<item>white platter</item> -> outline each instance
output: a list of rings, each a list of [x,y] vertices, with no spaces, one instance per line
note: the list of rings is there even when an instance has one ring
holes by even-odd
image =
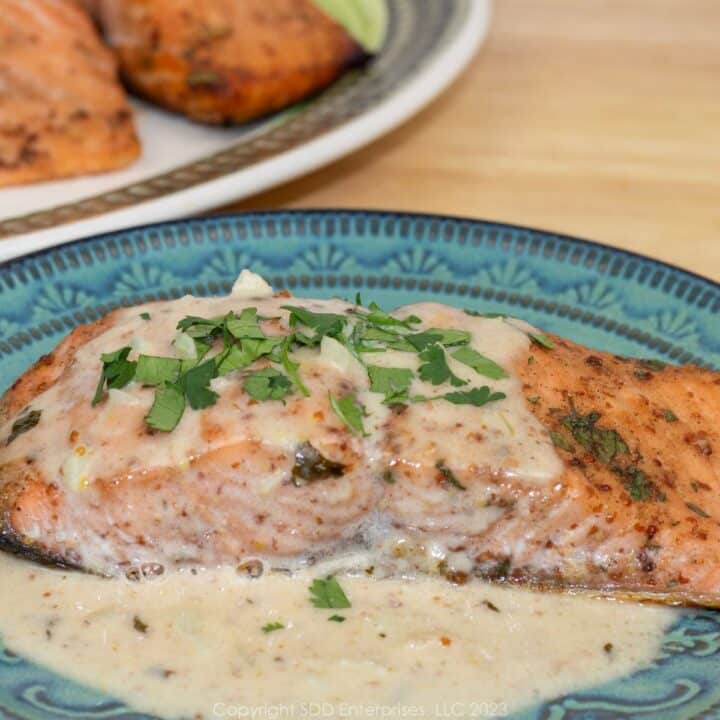
[[[144,154],[130,169],[106,174],[0,190],[0,260],[84,237],[143,224],[192,215],[256,193],[316,169],[350,153],[396,127],[417,112],[448,86],[468,63],[488,31],[491,0],[388,0],[390,22],[385,46],[366,68],[350,73],[331,88],[300,107],[247,127],[230,129],[203,127],[140,102],[134,102]]]

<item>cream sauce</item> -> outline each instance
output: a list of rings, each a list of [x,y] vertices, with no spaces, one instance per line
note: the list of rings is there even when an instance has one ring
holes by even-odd
[[[393,416],[381,393],[371,392],[368,371],[338,342],[326,337],[320,348],[301,348],[292,354],[311,393],[307,399],[296,392],[284,401],[254,402],[242,389],[243,376],[258,365],[214,379],[211,386],[219,395],[216,403],[198,412],[188,407],[173,432],[148,432],[144,422],[156,392],[134,381],[95,406],[90,405],[102,368],[101,355],[131,346],[130,360],[143,355],[184,358],[196,348],[189,337],[177,331],[178,322],[189,315],[211,318],[255,307],[268,337],[289,333],[288,305],[354,318],[355,306],[344,301],[277,297],[261,278],[244,270],[228,298],[190,297],[119,310],[108,329],[79,347],[58,381],[31,401],[29,408],[41,411],[39,424],[0,450],[0,464],[23,464],[27,459],[44,482],[63,486],[72,512],[60,512],[60,521],[48,531],[47,517],[30,515],[21,532],[28,541],[44,541],[50,533],[56,546],[70,549],[77,564],[108,574],[116,574],[118,564],[174,563],[196,558],[199,565],[239,559],[234,541],[240,529],[257,540],[242,551],[285,555],[319,552],[363,534],[365,546],[392,550],[398,539],[388,532],[390,525],[435,532],[446,545],[487,528],[503,511],[490,501],[497,487],[486,480],[499,478],[530,490],[549,486],[563,469],[548,434],[530,412],[519,378],[512,374],[511,364],[529,352],[528,329],[502,320],[470,316],[460,310],[432,302],[410,305],[395,312],[398,317],[419,316],[414,333],[434,328],[463,330],[470,334],[469,347],[508,370],[508,376],[491,380],[453,358],[454,347],[445,354],[451,370],[465,385],[434,385],[415,376],[409,394],[433,397],[452,391],[488,386],[505,397],[478,407],[451,403],[443,398],[410,405],[400,419]],[[144,495],[130,500],[133,483],[164,472],[171,476],[179,497],[168,497],[168,506],[191,498],[182,493],[200,493],[202,460],[227,447],[231,458],[210,472],[216,480],[222,475],[222,491],[242,492],[235,501],[234,519],[242,528],[226,525],[228,510],[221,502],[213,519],[203,519],[201,507],[193,506],[199,529],[183,533],[191,522],[177,517],[171,529],[179,533],[172,542],[154,514],[140,524]],[[354,467],[338,482],[314,486],[323,496],[322,518],[313,511],[314,500],[289,485],[297,448],[307,441],[332,461]],[[129,486],[123,504],[139,503],[137,529],[107,537],[106,527],[130,527],[116,521],[103,522],[96,509],[105,501],[83,493],[99,479],[116,487]],[[352,435],[329,407],[328,390],[337,396],[351,390],[366,409],[365,436]],[[367,364],[419,370],[418,353],[387,350],[362,355]],[[451,492],[437,478],[439,466],[450,465],[467,492]],[[336,506],[359,507],[359,515],[339,515],[335,525],[329,515],[329,500]],[[392,485],[384,480],[385,472],[400,469],[404,480]],[[264,530],[270,537],[260,538],[257,516],[271,517]],[[0,427],[0,437],[9,436],[17,415]],[[443,560],[443,549],[431,548],[431,566]],[[199,554],[200,537],[217,539]],[[288,504],[284,509],[276,502],[283,492]],[[246,516],[237,514],[242,501]]]
[[[170,433],[137,434],[152,403],[155,390],[134,382],[121,390],[109,392],[108,400],[93,408],[90,404],[102,367],[100,356],[128,345],[132,347],[131,360],[140,355],[179,357],[176,325],[184,316],[218,317],[233,309],[238,314],[246,307],[256,307],[260,317],[277,319],[263,324],[268,335],[288,333],[286,305],[296,305],[318,312],[345,313],[356,306],[340,300],[315,300],[271,296],[271,288],[258,276],[244,270],[229,297],[217,298],[184,297],[173,301],[153,303],[121,310],[115,325],[78,349],[71,366],[57,383],[34,399],[29,406],[43,412],[37,428],[18,437],[2,454],[3,463],[30,456],[44,476],[77,491],[100,476],[132,478],[133,474],[154,467],[181,467],[205,452],[249,438],[257,438],[289,451],[313,434],[314,417],[309,413],[302,423],[284,421],[280,402],[264,402],[252,423],[237,421],[237,405],[222,401],[223,390],[236,382],[237,372],[214,380],[212,386],[222,396],[218,403],[201,411],[186,410],[178,427]],[[412,394],[433,396],[451,390],[489,385],[507,397],[479,408],[434,401],[417,408],[419,438],[433,437],[435,445],[442,446],[449,457],[461,458],[463,462],[530,483],[548,484],[563,468],[546,432],[530,413],[518,379],[513,376],[492,381],[447,355],[453,373],[469,383],[461,388],[435,387],[416,378],[411,388]],[[529,349],[527,332],[502,320],[468,316],[460,310],[436,303],[421,303],[403,308],[394,313],[401,318],[413,314],[421,318],[417,332],[435,327],[464,329],[471,333],[470,347],[507,369],[516,357]],[[330,365],[343,372],[358,389],[358,398],[366,407],[370,465],[378,459],[375,449],[389,412],[379,393],[370,393],[367,374],[357,361],[339,362],[336,354],[309,349],[295,352],[301,376],[310,369]],[[369,364],[417,369],[420,362],[416,353],[388,351],[364,355]],[[455,423],[473,425],[484,432],[483,442],[470,444],[455,429]],[[224,429],[210,440],[203,440],[201,422]],[[0,429],[0,437],[9,435],[15,416]]]
[[[534,702],[619,677],[648,664],[657,653],[663,630],[676,616],[670,609],[578,596],[543,594],[478,583],[457,587],[439,579],[395,580],[343,576],[339,579],[353,606],[346,610],[319,610],[309,603],[308,585],[329,570],[320,566],[292,577],[273,573],[252,581],[227,568],[193,574],[173,572],[150,582],[132,583],[40,568],[0,554],[0,632],[11,649],[65,676],[116,696],[137,709],[170,718],[202,715],[207,718],[244,716],[267,717],[365,717],[376,708],[375,717],[435,716],[452,711],[454,717],[502,716]],[[280,622],[284,628],[265,634],[261,627]],[[334,613],[347,619],[341,623],[328,621]]]

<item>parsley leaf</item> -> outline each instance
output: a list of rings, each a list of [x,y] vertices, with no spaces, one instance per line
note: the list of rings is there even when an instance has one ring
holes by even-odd
[[[281,400],[292,393],[292,383],[288,377],[275,368],[268,367],[254,372],[245,379],[243,386],[243,390],[255,400],[259,401],[274,400]]]
[[[618,454],[625,455],[629,453],[628,447],[621,435],[616,430],[600,428],[596,424],[601,416],[596,412],[591,412],[586,415],[579,414],[573,408],[571,412],[560,419],[562,424],[569,429],[576,442],[604,464],[609,464]]]
[[[305,326],[314,330],[316,334],[311,340],[311,344],[316,344],[324,335],[335,336],[340,334],[348,321],[345,316],[333,313],[317,313],[300,307],[292,306],[281,306],[290,312],[290,325],[293,327],[299,324]]]
[[[384,326],[388,326],[400,328],[410,329],[411,325],[420,323],[421,319],[416,316],[412,315],[403,320],[393,317],[379,307],[376,303],[372,302],[368,308],[370,312],[366,314],[355,310],[356,315],[362,318],[367,322],[373,325]]]
[[[438,344],[434,344],[429,346],[419,354],[419,358],[423,361],[419,368],[419,376],[422,380],[438,385],[448,381],[454,386],[461,386],[467,384],[467,381],[461,379],[453,374],[448,365],[443,348]]]
[[[225,317],[215,318],[205,318],[194,316],[187,316],[179,321],[176,328],[193,338],[210,338],[222,333],[226,318]]]
[[[315,579],[309,589],[311,596],[310,601],[316,608],[329,609],[346,609],[351,607],[351,603],[338,582],[332,575],[325,579]]]
[[[196,410],[205,408],[215,404],[219,396],[217,393],[210,389],[210,381],[215,377],[216,367],[214,359],[209,359],[203,363],[194,367],[188,371],[181,377],[180,382],[191,408]]]
[[[341,623],[346,621],[346,617],[342,616],[336,614],[329,617],[328,620],[334,622]]]
[[[467,489],[457,478],[453,471],[446,465],[444,460],[438,460],[435,466],[440,473],[444,482],[451,485],[457,489],[465,491]]]
[[[182,388],[175,384],[165,383],[157,387],[153,404],[145,418],[145,423],[154,429],[167,432],[172,431],[178,424],[184,412],[185,406],[185,397]]]
[[[262,633],[268,634],[275,631],[280,630],[285,628],[285,625],[279,622],[272,622],[265,625],[261,627]]]
[[[294,336],[290,335],[285,338],[279,347],[279,359],[285,370],[292,382],[304,396],[308,397],[311,394],[302,381],[299,372],[299,364],[292,361],[289,355],[289,350]]]
[[[225,325],[232,336],[239,339],[247,338],[261,340],[265,338],[265,335],[259,326],[256,307],[250,307],[242,310],[240,317],[231,312],[226,318]]]
[[[180,360],[172,358],[141,355],[138,358],[135,376],[135,381],[144,385],[152,385],[156,386],[167,382],[174,383],[177,379],[178,373],[180,369]]]
[[[474,369],[478,374],[483,375],[492,379],[498,379],[507,378],[508,376],[504,369],[493,361],[470,347],[463,347],[452,353],[452,357],[456,360]]]
[[[668,423],[677,422],[678,418],[672,410],[668,408],[663,408],[662,413],[664,418]]]
[[[103,366],[100,377],[92,403],[94,407],[102,400],[104,388],[107,382],[107,389],[119,389],[130,383],[133,379],[135,374],[137,363],[126,359],[131,351],[131,347],[127,346],[110,353],[106,353],[101,355]]]
[[[146,312],[142,312],[141,314],[140,312],[140,318],[146,321],[148,321],[152,318],[151,317],[150,313]]]
[[[575,449],[571,442],[561,433],[556,431],[549,431],[550,438],[555,446],[561,449],[565,450],[569,452],[574,453]]]
[[[498,401],[503,399],[507,396],[501,392],[491,392],[489,386],[483,386],[480,388],[475,388],[468,391],[461,391],[448,393],[441,397],[454,404],[462,405],[466,404],[476,406],[481,406],[490,402]]]
[[[390,368],[371,365],[367,365],[367,369],[370,380],[370,391],[385,394],[383,402],[387,404],[399,403],[407,400],[408,392],[413,377],[413,373],[410,369],[404,368]]]
[[[405,343],[409,343],[416,351],[421,352],[431,346],[439,343],[443,336],[438,332],[425,331],[418,333],[405,336],[403,339]]]
[[[284,338],[274,336],[265,338],[261,340],[257,339],[246,338],[242,340],[241,347],[234,343],[227,351],[216,358],[217,372],[219,377],[235,370],[243,368],[248,366],[258,359],[269,355],[283,342]]]
[[[623,468],[617,465],[612,465],[611,470],[620,476],[623,481],[624,487],[632,499],[636,501],[647,501],[654,495],[654,489],[641,470],[634,466]]]
[[[536,344],[549,350],[554,350],[554,344],[548,336],[543,333],[539,333],[530,332],[529,336],[532,342]]]
[[[331,407],[334,412],[354,434],[366,435],[363,423],[363,417],[365,413],[365,409],[357,400],[355,394],[349,394],[337,399],[329,391],[328,396]]]
[[[432,334],[436,334],[440,336],[439,343],[444,346],[464,345],[470,342],[471,338],[471,334],[467,331],[458,329],[448,328],[430,328],[427,332]]]

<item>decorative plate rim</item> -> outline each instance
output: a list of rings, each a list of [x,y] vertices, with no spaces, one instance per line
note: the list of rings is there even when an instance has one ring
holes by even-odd
[[[656,258],[650,255],[597,240],[590,239],[569,233],[528,225],[466,215],[408,210],[391,210],[380,208],[360,208],[337,206],[327,207],[312,207],[220,212],[209,215],[190,216],[135,225],[102,232],[95,235],[77,238],[57,245],[35,248],[27,252],[0,260],[0,270],[5,270],[17,263],[54,252],[73,248],[92,241],[97,241],[123,233],[134,233],[165,228],[178,224],[187,224],[257,217],[307,215],[366,215],[389,218],[421,218],[428,220],[473,223],[495,226],[499,229],[541,234],[572,243],[603,250],[609,250],[642,261],[660,265],[709,285],[720,293],[720,280],[716,280],[672,262]]]

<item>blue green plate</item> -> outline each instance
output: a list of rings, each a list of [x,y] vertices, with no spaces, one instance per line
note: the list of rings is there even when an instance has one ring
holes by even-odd
[[[0,385],[5,388],[40,355],[50,350],[73,326],[96,319],[113,308],[161,298],[226,293],[241,268],[248,267],[268,278],[275,286],[303,295],[354,297],[356,291],[389,307],[413,301],[432,299],[464,307],[502,310],[588,345],[620,353],[720,367],[720,287],[713,282],[650,259],[581,240],[504,224],[434,216],[368,212],[320,211],[239,215],[164,224],[99,237],[18,259],[0,267]],[[642,718],[665,720],[720,718],[720,614],[708,611],[688,611],[668,630],[653,666],[599,687],[588,688],[522,711],[515,717],[527,720]],[[135,720],[148,717],[21,659],[7,649],[0,656],[0,717],[21,720],[92,718]]]

